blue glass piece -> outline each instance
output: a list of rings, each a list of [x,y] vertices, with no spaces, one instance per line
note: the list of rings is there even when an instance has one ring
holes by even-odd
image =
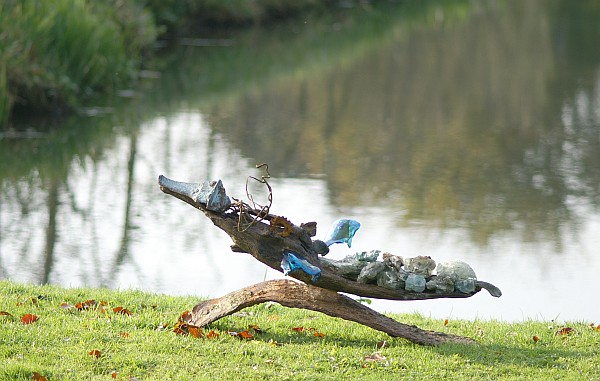
[[[216,181],[206,181],[201,184],[197,184],[197,186],[193,193],[192,198],[197,202],[205,204],[208,210],[219,212],[225,212],[231,205],[231,200],[226,194],[224,187],[221,180]]]
[[[351,247],[352,239],[356,232],[360,227],[361,225],[358,221],[350,219],[339,219],[333,223],[331,227],[324,240],[328,247],[329,246],[335,243],[347,243],[348,247]]]
[[[167,176],[159,175],[159,185],[164,188],[168,189],[178,194],[183,195],[187,197],[193,198],[194,194],[198,193],[198,188],[202,185],[197,183],[186,183],[173,180],[166,177]]]
[[[292,272],[297,270],[301,270],[311,276],[311,280],[315,282],[319,279],[321,272],[320,268],[309,263],[308,261],[297,254],[293,253],[290,251],[285,251],[282,258],[281,267],[285,276]]]
[[[209,192],[206,197],[206,201],[207,209],[212,211],[223,212],[227,210],[231,205],[231,200],[226,194],[224,187],[221,180],[219,180],[215,183],[214,181],[209,184],[211,188]]]
[[[196,202],[199,202],[205,204],[207,203],[207,197],[211,190],[210,182],[208,181],[204,181],[204,182],[200,184],[199,183],[197,187],[194,191],[193,197]]]
[[[180,195],[188,197],[194,201],[199,203],[206,204],[206,208],[209,210],[219,212],[224,212],[231,207],[231,200],[226,194],[225,189],[221,180],[215,181],[206,181],[202,183],[187,183],[175,181],[161,175],[159,178],[159,185],[163,188],[168,189]]]

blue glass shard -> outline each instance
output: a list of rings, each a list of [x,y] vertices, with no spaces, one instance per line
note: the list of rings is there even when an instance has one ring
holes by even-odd
[[[194,194],[194,198],[196,202],[199,202],[205,204],[207,203],[207,197],[211,190],[210,182],[209,181],[205,181],[201,184],[197,184],[200,185],[195,189]]]
[[[224,187],[221,180],[216,181],[205,181],[195,190],[193,198],[198,202],[205,204],[208,210],[219,212],[225,212],[231,205],[231,200],[226,194]]]
[[[218,180],[207,196],[207,209],[219,212],[223,212],[227,210],[231,205],[231,200],[226,194],[224,187],[221,180]]]
[[[358,221],[350,219],[339,219],[333,223],[331,227],[324,240],[328,247],[329,246],[335,243],[347,243],[348,247],[351,247],[352,239],[356,232],[360,227],[361,225]]]
[[[206,204],[206,208],[209,210],[219,212],[224,212],[230,208],[231,204],[231,200],[226,194],[225,189],[221,180],[215,181],[206,181],[202,183],[187,183],[175,181],[161,175],[159,178],[160,187],[168,189],[180,195],[188,197],[194,201],[199,203]]]
[[[297,254],[286,250],[283,255],[281,267],[285,276],[292,272],[297,270],[301,270],[311,276],[311,280],[315,282],[319,279],[321,272],[320,268],[309,263],[308,261]]]

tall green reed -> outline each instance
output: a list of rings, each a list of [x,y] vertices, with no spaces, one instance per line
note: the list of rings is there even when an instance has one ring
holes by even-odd
[[[76,106],[82,98],[99,90],[109,90],[123,85],[136,76],[141,48],[155,41],[156,31],[152,18],[135,2],[69,0],[7,0],[0,7],[0,111],[0,123],[8,118],[8,112],[13,104],[22,104],[34,109],[50,110],[57,107]]]

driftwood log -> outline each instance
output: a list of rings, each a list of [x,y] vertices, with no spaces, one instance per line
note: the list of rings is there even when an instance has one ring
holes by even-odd
[[[298,226],[291,224],[287,228],[285,234],[276,226],[265,223],[281,217],[255,210],[241,210],[235,206],[223,212],[216,212],[207,209],[205,204],[197,201],[197,188],[200,184],[180,183],[160,175],[159,186],[162,191],[183,201],[201,211],[219,228],[228,234],[233,241],[231,251],[250,254],[259,261],[276,270],[282,272],[281,264],[284,251],[288,250],[298,254],[321,269],[321,275],[316,282],[311,281],[311,276],[299,270],[288,274],[301,282],[289,280],[278,280],[263,282],[231,293],[222,297],[201,302],[195,306],[187,318],[189,323],[199,326],[203,326],[246,307],[265,302],[273,301],[288,307],[318,311],[334,317],[356,322],[386,333],[393,337],[401,337],[418,344],[435,345],[446,342],[467,343],[475,343],[469,338],[422,330],[417,327],[400,323],[361,304],[339,293],[343,292],[363,297],[393,300],[421,300],[439,298],[460,298],[471,297],[482,289],[486,289],[494,296],[501,296],[500,289],[486,282],[477,281],[475,291],[467,294],[458,292],[448,293],[423,292],[419,293],[402,290],[392,290],[372,284],[364,284],[342,277],[323,263],[314,248],[312,238],[316,231],[316,224],[312,222]],[[240,228],[240,213],[262,217],[253,223]]]

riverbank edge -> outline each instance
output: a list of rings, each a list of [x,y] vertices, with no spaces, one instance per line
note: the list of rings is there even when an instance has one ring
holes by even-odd
[[[0,5],[0,24],[3,28],[0,38],[0,126],[6,125],[14,114],[28,114],[35,113],[59,116],[69,112],[94,95],[112,93],[121,88],[135,85],[143,75],[146,63],[152,55],[157,41],[164,38],[172,39],[181,34],[210,30],[215,27],[242,30],[256,25],[273,23],[309,12],[329,12],[339,8],[338,2],[306,0],[296,1],[272,0],[257,2],[237,1],[187,0],[167,1],[151,0],[88,2],[76,0],[58,0],[46,2],[8,0]]]

